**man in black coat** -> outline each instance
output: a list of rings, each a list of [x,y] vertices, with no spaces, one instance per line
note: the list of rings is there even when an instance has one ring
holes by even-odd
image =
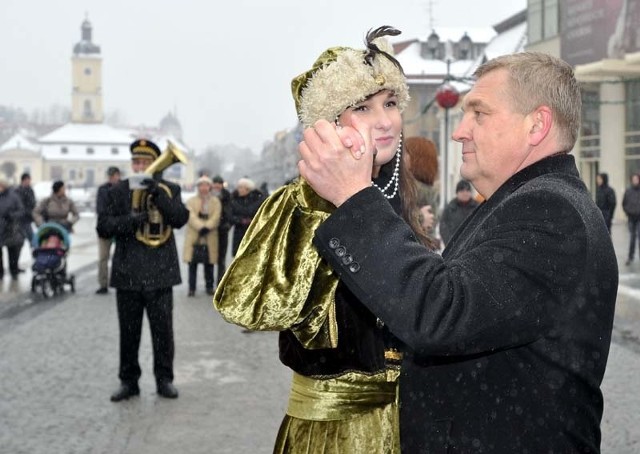
[[[102,237],[98,233],[98,252],[99,256],[98,265],[98,279],[99,287],[96,291],[96,294],[108,294],[108,265],[111,247],[113,242],[111,237]],[[107,173],[108,181],[99,186],[96,197],[96,211],[99,220],[100,216],[106,212],[108,197],[108,193],[111,187],[119,182],[120,178],[120,171],[118,167],[112,166],[107,169]]]
[[[320,195],[339,207],[316,231],[315,245],[348,287],[407,346],[400,382],[400,420],[402,451],[408,453],[513,453],[518,452],[599,453],[603,398],[600,388],[609,350],[618,280],[616,257],[603,218],[579,176],[571,150],[575,142],[580,121],[580,89],[568,64],[542,53],[520,53],[492,59],[476,70],[477,81],[462,103],[463,117],[452,137],[463,145],[461,173],[486,200],[458,229],[441,256],[422,247],[370,180],[374,141],[385,132],[355,124],[363,139],[352,136],[354,154],[344,147],[332,124],[319,122],[306,132],[300,151],[304,160],[298,164],[302,175]],[[366,143],[364,156],[359,153],[359,139]]]
[[[608,185],[609,179],[607,173],[599,173],[596,177],[596,184],[597,184],[595,201],[602,214],[609,233],[611,233],[612,220],[615,212],[616,204],[616,194],[614,189]]]
[[[212,180],[212,193],[220,199],[222,206],[222,210],[220,222],[218,228],[218,247],[217,276],[215,283],[216,287],[219,284],[226,270],[226,260],[228,245],[229,232],[231,228],[232,224],[231,194],[224,186],[224,179],[219,175],[215,175]]]
[[[622,208],[628,219],[629,243],[628,257],[626,263],[628,267],[633,262],[637,239],[640,239],[640,174],[632,174],[630,177],[631,184],[625,191],[622,202]]]
[[[455,231],[470,214],[475,210],[478,205],[477,201],[473,199],[471,186],[469,182],[465,180],[460,180],[456,186],[456,197],[447,203],[442,213],[439,225],[439,232],[444,244],[448,244]]]
[[[165,229],[161,229],[154,215],[150,215],[148,210],[140,211],[132,209],[132,201],[135,191],[130,188],[129,180],[124,180],[109,189],[106,210],[99,214],[97,230],[99,235],[106,238],[115,237],[116,246],[112,262],[111,287],[115,287],[120,331],[120,358],[119,377],[122,385],[111,397],[112,401],[117,402],[139,394],[138,380],[141,374],[138,358],[143,316],[146,309],[151,332],[154,361],[154,372],[158,394],[167,398],[178,398],[178,392],[173,384],[173,368],[174,346],[172,319],[173,299],[172,287],[181,283],[180,267],[174,236],[172,230],[164,241],[152,239],[139,233],[146,228],[153,233],[168,232],[165,227],[180,228],[188,221],[189,213],[181,201],[180,187],[155,176],[142,181],[146,185],[145,196],[141,199],[150,202],[148,206],[155,206],[160,213]],[[133,173],[143,173],[160,154],[160,150],[153,142],[146,140],[137,140],[130,145]]]
[[[21,200],[24,209],[21,221],[20,221],[23,229],[25,238],[30,246],[32,244],[33,236],[33,231],[32,227],[33,219],[32,213],[36,205],[36,201],[35,194],[31,185],[31,177],[29,173],[23,173],[21,176],[21,180],[20,185],[15,188],[15,192]],[[20,273],[25,270],[19,269]]]

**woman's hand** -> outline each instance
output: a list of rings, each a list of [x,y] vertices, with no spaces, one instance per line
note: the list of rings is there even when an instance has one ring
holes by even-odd
[[[325,120],[320,120],[314,124],[314,128],[308,128],[303,132],[304,140],[300,143],[299,148],[302,159],[297,165],[302,176],[320,196],[337,206],[339,206],[350,197],[361,190],[371,186],[371,171],[373,164],[373,149],[369,126],[361,122],[354,115],[351,126],[343,126],[339,131],[335,125]]]

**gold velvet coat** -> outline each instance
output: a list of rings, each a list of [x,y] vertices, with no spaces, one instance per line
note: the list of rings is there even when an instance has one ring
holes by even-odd
[[[262,205],[247,232],[232,263],[218,286],[214,299],[214,305],[225,320],[252,330],[292,331],[304,348],[328,348],[337,346],[338,336],[335,315],[334,297],[338,279],[327,264],[322,261],[312,243],[314,232],[335,207],[321,198],[302,179],[276,190]]]

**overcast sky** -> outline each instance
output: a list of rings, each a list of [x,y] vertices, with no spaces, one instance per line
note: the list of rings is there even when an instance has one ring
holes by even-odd
[[[290,92],[290,79],[307,69],[325,48],[337,45],[363,47],[363,36],[368,29],[388,23],[403,31],[402,39],[426,37],[432,26],[463,27],[491,26],[526,7],[526,0],[274,0],[233,0],[227,1],[181,0],[0,0],[0,104],[23,108],[29,113],[35,109],[48,109],[52,104],[71,105],[71,58],[73,45],[81,39],[80,27],[86,13],[93,27],[93,42],[100,46],[103,59],[103,85],[104,109],[107,114],[117,111],[131,124],[156,125],[165,114],[175,109],[183,128],[185,144],[198,151],[210,144],[234,144],[250,147],[256,154],[277,131],[294,127],[296,123],[295,109]]]

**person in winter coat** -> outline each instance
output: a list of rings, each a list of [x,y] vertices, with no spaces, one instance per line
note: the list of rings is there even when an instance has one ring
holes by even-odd
[[[221,218],[218,228],[218,237],[219,251],[217,265],[215,285],[219,284],[226,270],[226,259],[228,247],[229,232],[232,226],[231,198],[231,194],[225,187],[225,182],[221,175],[215,175],[212,180],[212,187],[211,191],[213,195],[217,196],[221,202],[222,206]]]
[[[66,196],[66,188],[63,181],[55,181],[52,186],[52,194],[48,197],[40,201],[40,202],[33,211],[33,216],[35,224],[39,226],[46,222],[55,222],[63,226],[68,232],[73,233],[73,226],[79,219],[79,213],[73,201]]]
[[[320,257],[312,242],[314,231],[335,208],[316,194],[301,177],[273,192],[262,205],[214,297],[214,304],[226,320],[254,330],[279,330],[280,361],[294,371],[288,406],[277,437],[274,453],[357,454],[399,454],[397,392],[399,368],[403,353],[402,347],[387,329],[337,277]],[[400,32],[388,26],[368,32],[365,50],[343,47],[331,48],[322,53],[310,69],[292,80],[292,90],[298,116],[306,128],[305,140],[321,140],[318,135],[353,131],[350,126],[357,123],[370,128],[376,142],[375,161],[369,160],[367,182],[396,216],[410,222],[417,238],[429,241],[418,221],[414,180],[405,166],[401,114],[408,101],[408,90],[401,66],[395,59],[386,35],[396,35]],[[338,243],[333,243],[334,249],[346,266],[356,273],[361,265]],[[362,141],[357,137],[337,136],[335,146],[342,140],[352,145],[345,152],[359,160]]]
[[[36,205],[36,201],[35,194],[31,185],[31,176],[27,173],[23,173],[21,176],[21,180],[20,185],[15,188],[15,192],[20,198],[24,208],[23,217],[21,221],[24,231],[26,240],[30,246],[33,238],[33,231],[32,227],[33,217],[32,213]]]
[[[597,186],[596,191],[596,204],[602,213],[606,225],[609,232],[611,233],[611,227],[616,205],[616,195],[615,191],[608,183],[608,173],[599,173],[596,177],[596,182]]]
[[[198,263],[203,263],[205,287],[207,295],[214,295],[214,265],[218,259],[218,227],[221,216],[221,202],[210,190],[212,182],[208,176],[202,176],[196,181],[197,194],[189,199],[186,204],[189,214],[183,249],[183,259],[188,265],[189,281],[188,297],[195,296]],[[199,248],[203,253],[201,257],[196,256]]]
[[[241,242],[253,218],[264,200],[264,194],[256,189],[255,183],[251,180],[247,178],[240,178],[237,183],[235,191],[232,193],[231,204],[231,211],[233,230],[232,255],[235,257]]]
[[[440,224],[440,235],[446,247],[456,230],[462,223],[476,208],[479,204],[472,196],[472,188],[468,181],[460,180],[456,186],[456,197],[445,206],[442,213]]]
[[[98,272],[97,277],[99,286],[95,294],[108,294],[108,277],[110,252],[113,242],[113,238],[109,237],[103,238],[98,233]],[[120,181],[120,171],[118,167],[110,166],[107,170],[108,181],[99,186],[96,197],[96,208],[97,218],[99,219],[101,214],[105,214],[107,203],[109,190]]]
[[[10,187],[7,180],[0,177],[0,279],[4,277],[3,248],[7,248],[9,269],[12,279],[16,280],[19,272],[18,263],[20,251],[25,238],[21,222],[23,217],[24,212],[22,203],[20,199]]]
[[[629,238],[630,240],[629,244],[628,257],[626,263],[627,267],[633,261],[637,239],[640,238],[640,175],[636,174],[632,174],[630,178],[631,183],[624,193],[622,204],[622,208],[628,219]]]
[[[461,118],[451,137],[461,144],[461,177],[469,182],[486,200],[462,223],[440,256],[418,244],[409,228],[370,182],[369,167],[373,159],[371,129],[358,127],[367,144],[364,155],[357,160],[335,135],[325,131],[321,140],[306,140],[301,152],[300,173],[316,192],[337,207],[315,230],[314,245],[353,294],[406,346],[400,381],[400,437],[403,453],[600,453],[603,398],[601,388],[610,347],[618,283],[617,261],[611,238],[591,194],[581,178],[571,151],[577,139],[581,116],[580,86],[569,63],[541,52],[520,52],[491,59],[476,69],[474,85],[461,101]],[[304,130],[305,139],[313,132]]]
[[[407,167],[416,180],[417,198],[417,205],[420,210],[419,215],[420,222],[428,235],[434,236],[435,230],[439,221],[438,211],[439,205],[439,192],[436,183],[438,175],[438,163],[437,150],[434,142],[424,137],[416,136],[405,139],[405,158]]]
[[[138,357],[144,316],[145,312],[149,323],[153,352],[153,369],[158,396],[171,399],[178,398],[178,391],[173,384],[174,374],[173,287],[182,283],[174,232],[186,224],[190,213],[182,203],[180,186],[154,175],[143,180],[145,203],[138,203],[138,189],[131,188],[129,179],[122,180],[108,191],[106,209],[98,216],[97,233],[104,238],[115,238],[115,251],[113,256],[110,286],[115,288],[119,330],[120,359],[118,377],[121,383],[119,387],[111,396],[111,401],[119,402],[140,394],[139,381],[141,370]],[[138,139],[130,144],[131,166],[134,173],[145,175],[148,168],[161,154],[157,145],[150,140]],[[134,209],[133,201],[139,206]]]

